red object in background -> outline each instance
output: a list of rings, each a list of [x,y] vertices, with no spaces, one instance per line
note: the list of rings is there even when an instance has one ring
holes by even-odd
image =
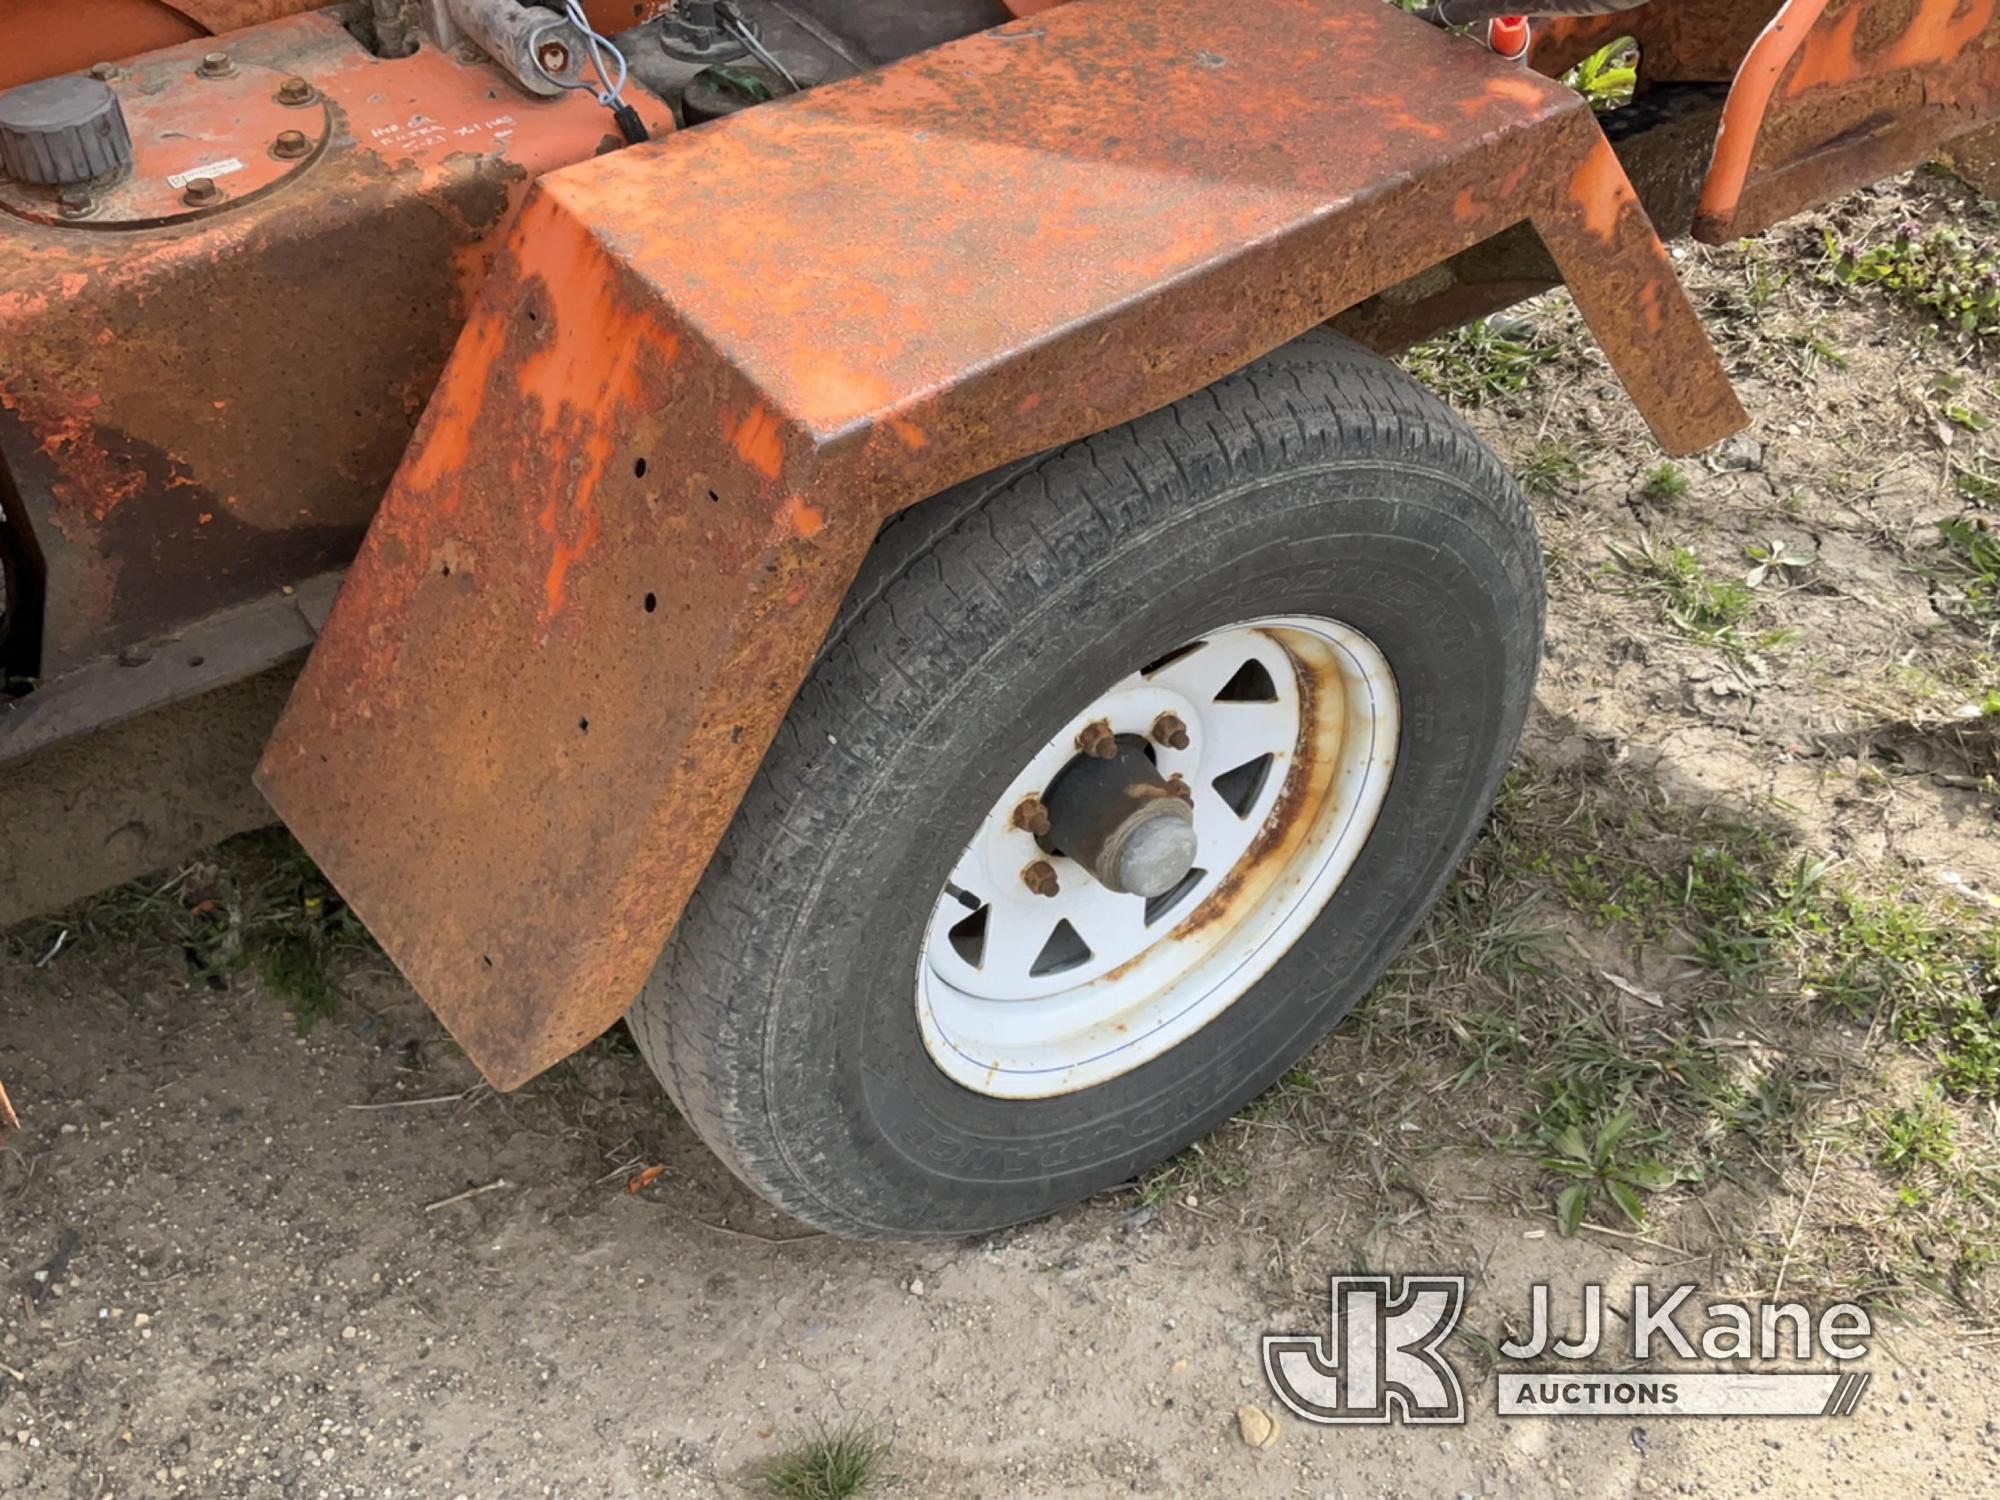
[[[1530,26],[1527,17],[1519,15],[1498,17],[1490,23],[1488,40],[1490,48],[1498,55],[1510,59],[1524,58],[1530,45]]]

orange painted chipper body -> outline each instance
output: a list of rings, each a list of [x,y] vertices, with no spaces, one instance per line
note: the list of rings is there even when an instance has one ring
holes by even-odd
[[[511,1088],[605,1031],[629,1006],[680,918],[885,522],[957,483],[1168,406],[1326,322],[1386,352],[1564,282],[1664,449],[1681,454],[1718,442],[1745,421],[1660,238],[1729,239],[1912,164],[2000,114],[2000,21],[1994,0],[1655,0],[1602,15],[1535,20],[1525,63],[1375,0],[1087,0],[1057,6],[937,0],[879,31],[839,0],[722,9],[755,26],[787,86],[770,89],[703,64],[708,5],[591,4],[586,19],[634,58],[621,122],[536,29],[524,67],[478,29],[485,0],[307,9],[286,0],[90,0],[60,8],[0,0],[1,83],[83,74],[117,100],[127,158],[88,182],[0,181],[0,530],[7,560],[0,791],[9,824],[75,818],[74,847],[28,838],[0,856],[0,915],[10,919],[169,860],[256,817],[247,797],[160,785],[159,735],[208,733],[188,707],[306,659],[257,763],[254,782],[489,1079]],[[1642,58],[1634,103],[1600,117],[1559,76],[1593,48],[1629,35]],[[242,784],[256,738],[237,727],[207,745],[207,772]]]

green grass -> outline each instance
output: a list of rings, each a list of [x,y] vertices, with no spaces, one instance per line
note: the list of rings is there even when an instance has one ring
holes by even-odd
[[[1535,443],[1515,465],[1516,478],[1527,493],[1538,498],[1550,499],[1574,492],[1580,487],[1584,473],[1582,456],[1574,446],[1559,442],[1545,440]]]
[[[836,1429],[819,1428],[811,1437],[792,1442],[768,1464],[763,1477],[769,1492],[786,1500],[851,1500],[871,1493],[884,1476],[890,1445],[870,1428],[851,1421]]]
[[[1682,638],[1718,647],[1734,660],[1744,660],[1754,647],[1740,632],[1757,607],[1756,593],[1738,578],[1713,579],[1692,550],[1677,543],[1659,547],[1649,538],[1642,538],[1636,547],[1610,543],[1612,559],[1606,570],[1619,593],[1653,602],[1665,622]],[[1769,638],[1759,644],[1770,646],[1782,643]]]
[[[1645,499],[1664,505],[1670,505],[1686,496],[1691,488],[1691,482],[1685,472],[1676,464],[1669,462],[1660,465],[1649,473],[1642,488],[1642,494]]]
[[[1956,1125],[1940,1091],[1930,1087],[1911,1105],[1897,1107],[1878,1117],[1876,1126],[1880,1139],[1877,1155],[1881,1165],[1898,1176],[1907,1177],[1925,1167],[1948,1169],[1953,1165],[1956,1154]]]
[[[1938,524],[1946,558],[1939,578],[1952,592],[1939,606],[1946,613],[1991,639],[2000,634],[2000,538],[1983,516],[1949,519]]]
[[[2000,930],[1986,917],[1930,895],[1861,890],[1788,841],[1780,826],[1725,809],[1678,802],[1630,771],[1524,767],[1510,775],[1491,822],[1446,898],[1348,1033],[1364,1054],[1352,1067],[1395,1071],[1395,1098],[1426,1094],[1441,1101],[1424,1137],[1444,1118],[1465,1120],[1476,1138],[1510,1140],[1540,1175],[1547,1208],[1566,1234],[1587,1221],[1645,1228],[1659,1203],[1724,1179],[1743,1181],[1800,1161],[1827,1128],[1816,1122],[1877,1090],[1876,1069],[1913,1067],[1947,1117],[1975,1116],[2000,1094]],[[1961,1170],[1924,1198],[1924,1222],[1889,1222],[1876,1261],[1846,1238],[1855,1264],[1826,1274],[1831,1286],[1891,1262],[1921,1281],[1921,1259],[1894,1248],[1907,1238],[1950,1247],[1954,1265],[1970,1269],[1992,1228],[1990,1176]],[[1287,1114],[1353,1112],[1353,1093],[1322,1078],[1288,1083]],[[1886,1111],[1879,1118],[1910,1150],[1937,1149],[1938,1127]],[[1879,1140],[1866,1159],[1881,1163],[1887,1191],[1902,1189],[1902,1158],[1884,1163]],[[1572,922],[1597,935],[1586,951],[1561,933]],[[1867,1036],[1865,1057],[1845,1043],[1831,1049],[1822,1036]],[[1396,1125],[1378,1123],[1363,1133],[1394,1142]],[[1972,1296],[1961,1276],[1944,1293]]]
[[[1210,1197],[1242,1188],[1250,1181],[1250,1171],[1240,1156],[1225,1139],[1214,1138],[1196,1142],[1141,1176],[1137,1189],[1143,1203],[1155,1206],[1171,1202],[1195,1207]],[[1245,1116],[1256,1118],[1259,1111],[1275,1111],[1283,1107],[1286,1084],[1282,1084],[1249,1107]]]
[[[1494,317],[1478,321],[1413,347],[1405,358],[1412,372],[1442,398],[1460,408],[1475,409],[1501,398],[1520,393],[1534,384],[1540,368],[1558,355],[1560,348],[1544,340],[1535,325],[1522,318]]]
[[[1962,499],[1972,506],[1987,510],[2000,509],[2000,466],[1982,454],[1954,467],[1953,476],[1955,486]]]
[[[338,972],[350,963],[380,952],[362,925],[294,839],[281,829],[267,829],[233,838],[169,876],[151,875],[104,893],[54,917],[27,924],[21,929],[29,944],[45,943],[66,928],[75,943],[177,950],[196,980],[219,990],[243,974],[253,974],[290,1013],[301,1035],[338,1011]]]
[[[1948,330],[1973,338],[2000,334],[2000,258],[1993,246],[1954,226],[1939,227],[1926,235],[1920,226],[1906,222],[1887,242],[1865,247],[1842,247],[1828,230],[1827,247],[1832,277],[1842,284],[1874,286],[1904,304],[1922,312]]]

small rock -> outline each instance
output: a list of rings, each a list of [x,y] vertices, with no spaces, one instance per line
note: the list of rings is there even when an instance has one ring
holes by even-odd
[[[358,1332],[355,1326],[348,1325],[342,1328],[340,1336],[344,1341],[352,1341],[358,1336]]]
[[[1758,472],[1765,467],[1766,448],[1764,444],[1748,434],[1740,434],[1724,442],[1717,451],[1713,460],[1714,467],[1721,472]]]
[[[1238,1409],[1237,1419],[1240,1436],[1247,1445],[1256,1450],[1267,1450],[1275,1445],[1278,1439],[1278,1429],[1274,1420],[1258,1406],[1244,1405]]]
[[[908,1290],[911,1296],[920,1298],[925,1295],[925,1285],[921,1278],[913,1278],[908,1285]]]

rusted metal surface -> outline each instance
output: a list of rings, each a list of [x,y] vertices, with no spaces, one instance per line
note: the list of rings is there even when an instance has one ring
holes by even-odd
[[[82,71],[95,63],[181,43],[202,36],[203,28],[178,11],[156,0],[69,0],[53,5],[46,0],[0,0],[0,89],[65,72]]]
[[[1194,391],[1365,297],[1526,218],[1538,227],[1642,410],[1674,451],[1703,447],[1740,427],[1743,413],[1611,148],[1577,95],[1372,0],[1102,0],[1060,8],[672,140],[550,174],[530,195],[262,763],[258,780],[279,811],[490,1079],[510,1087],[582,1044],[622,1014],[672,930],[884,517],[972,474],[1108,427]]]
[[[1941,144],[1985,126],[2000,112],[2000,0],[1790,0],[1747,57],[1730,100],[1696,226],[1697,235],[1714,243],[1757,231],[1840,192],[1923,162]]]
[[[493,68],[428,51],[391,63],[372,58],[327,16],[307,15],[232,36],[228,77],[200,78],[201,41],[138,58],[113,79],[133,129],[136,169],[95,198],[87,216],[65,219],[50,194],[11,187],[0,192],[0,449],[15,489],[6,508],[46,570],[46,602],[35,660],[7,664],[52,686],[69,674],[182,635],[210,616],[265,600],[352,557],[458,332],[497,235],[536,173],[590,156],[605,142],[606,114],[583,94],[545,103],[520,94]],[[0,706],[0,752],[39,715],[39,691]],[[186,182],[207,175],[223,196],[212,208],[185,205]],[[304,155],[286,155],[277,142],[294,129],[307,139]]]
[[[1337,328],[1378,352],[1393,355],[1425,340],[1499,311],[1561,284],[1560,271],[1532,226],[1522,224],[1374,296],[1336,318]],[[1689,232],[1718,127],[1726,85],[1686,84],[1652,89],[1641,102],[1604,116],[1602,122],[1650,219],[1665,238],[1677,238]]]
[[[246,61],[230,63],[228,72],[205,76],[190,47],[170,54],[184,64],[180,78],[152,64],[128,83],[112,82],[134,144],[132,167],[98,187],[78,187],[82,202],[59,201],[47,189],[10,180],[0,181],[0,208],[22,219],[78,230],[127,230],[169,225],[241,205],[290,183],[326,145],[333,126],[325,99],[311,93],[295,106],[280,100],[290,74]],[[190,185],[212,180],[213,200],[201,205],[188,202]],[[280,137],[296,136],[297,150],[279,150]]]
[[[298,665],[274,669],[0,767],[0,807],[5,809],[6,837],[0,840],[0,928],[67,905],[124,881],[167,866],[234,834],[271,823],[269,809],[250,784],[251,772],[288,695]]]
[[[1953,141],[1951,153],[1953,166],[1957,174],[1985,198],[2000,200],[2000,125]]]

